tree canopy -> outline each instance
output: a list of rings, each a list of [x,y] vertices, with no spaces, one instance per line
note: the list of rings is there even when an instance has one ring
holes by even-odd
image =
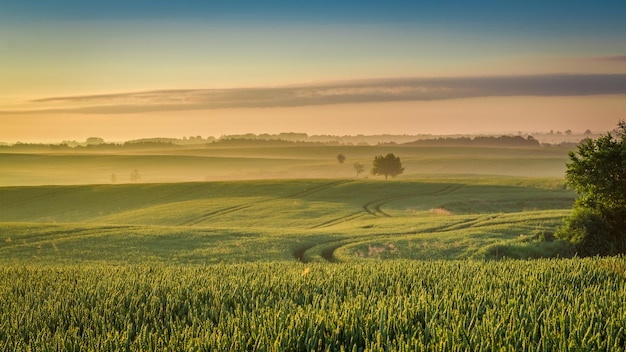
[[[626,123],[621,121],[618,128],[612,133],[608,133],[595,140],[587,138],[578,146],[578,154],[570,151],[569,156],[571,163],[567,164],[566,178],[568,182],[582,196],[581,200],[586,206],[595,207],[600,206],[609,208],[626,206]]]
[[[577,152],[569,152],[570,163],[567,164],[566,178],[569,185],[573,187],[580,196],[574,206],[574,211],[565,224],[557,233],[558,237],[571,241],[575,245],[579,255],[608,255],[622,253],[626,253],[626,122],[620,121],[617,129],[602,136],[595,140],[586,139],[578,145]]]
[[[403,173],[404,169],[401,162],[400,158],[395,156],[393,153],[388,153],[386,156],[380,155],[374,157],[371,173],[375,175],[384,175],[386,180],[390,175],[392,178]]]

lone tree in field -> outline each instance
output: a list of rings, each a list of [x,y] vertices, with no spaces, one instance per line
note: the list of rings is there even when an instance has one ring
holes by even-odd
[[[338,154],[336,158],[337,158],[338,163],[343,164],[345,162],[346,158],[343,154]]]
[[[375,175],[384,175],[386,180],[388,179],[388,176],[394,177],[398,175],[403,173],[404,169],[402,165],[399,157],[396,157],[393,153],[389,153],[385,156],[379,155],[374,157],[371,173]]]
[[[141,179],[141,175],[137,169],[135,169],[131,172],[130,177],[131,182],[139,182]]]
[[[364,165],[358,162],[355,162],[353,165],[356,172],[356,178],[358,178],[360,174],[364,172],[365,170],[365,169]]]
[[[575,245],[579,256],[610,255],[626,253],[626,122],[620,121],[617,129],[594,140],[588,138],[579,144],[577,153],[570,152],[569,157],[571,162],[567,164],[566,176],[568,184],[574,188],[580,195],[574,206],[574,210],[563,226],[557,231],[556,236],[569,241]]]

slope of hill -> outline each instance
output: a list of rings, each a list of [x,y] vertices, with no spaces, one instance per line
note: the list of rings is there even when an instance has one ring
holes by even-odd
[[[147,260],[191,262],[232,262],[266,260],[353,260],[363,258],[477,258],[507,256],[517,257],[550,255],[534,249],[531,244],[550,234],[568,212],[575,196],[554,179],[511,179],[459,179],[443,181],[423,180],[389,182],[361,180],[280,180],[194,183],[18,187],[0,187],[0,238],[0,251],[4,260],[35,260],[43,262],[70,261],[142,261]],[[530,252],[515,253],[514,248],[528,247]]]
[[[298,145],[252,144],[227,144],[170,147],[122,150],[86,150],[0,152],[0,186],[99,184],[126,183],[135,180],[135,169],[141,177],[139,181],[148,183],[236,180],[314,178],[355,178],[353,163],[360,162],[369,170],[374,156],[382,154],[393,153],[401,158],[406,171],[399,179],[432,177],[473,176],[563,177],[568,150],[572,147],[554,146],[527,147],[449,146],[382,145],[372,146],[348,146],[305,144]],[[337,154],[345,155],[345,163],[337,163]]]

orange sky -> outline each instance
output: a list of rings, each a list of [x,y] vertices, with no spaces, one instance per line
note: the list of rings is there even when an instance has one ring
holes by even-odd
[[[95,135],[112,141],[149,137],[218,136],[222,134],[300,132],[311,134],[434,134],[524,132],[557,130],[610,131],[620,119],[626,119],[626,56],[624,47],[626,6],[616,2],[604,5],[577,3],[570,6],[548,2],[512,2],[486,1],[421,4],[417,2],[332,2],[307,2],[287,6],[279,1],[235,6],[225,2],[186,1],[80,2],[61,0],[32,7],[21,1],[0,2],[0,142],[82,140]]]
[[[452,134],[475,133],[564,131],[569,129],[579,133],[588,129],[601,132],[613,129],[626,110],[626,95],[605,95],[588,97],[495,97],[433,101],[369,103],[277,108],[218,109],[128,114],[27,114],[18,116],[20,124],[5,123],[0,130],[0,141],[11,142],[45,141],[56,142],[74,137],[82,141],[91,136],[98,136],[110,141],[123,141],[144,136],[215,136],[248,132],[261,133],[300,132],[341,135],[356,134]]]

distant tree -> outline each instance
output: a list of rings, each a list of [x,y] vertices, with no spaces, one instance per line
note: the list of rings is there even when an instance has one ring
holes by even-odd
[[[100,145],[105,143],[104,139],[103,139],[99,137],[88,137],[85,143],[87,145]]]
[[[591,135],[592,134],[591,130],[587,129],[584,133],[586,135]]]
[[[579,255],[609,255],[621,253],[626,253],[626,122],[620,121],[616,130],[601,136],[595,140],[588,138],[579,144],[577,153],[569,152],[571,162],[567,164],[566,176],[568,184],[574,188],[580,195],[574,206],[574,210],[563,226],[557,232],[556,237],[571,241],[576,247]]]
[[[365,170],[365,169],[364,165],[358,162],[355,162],[353,165],[356,172],[356,178],[358,178],[360,174],[364,172]]]
[[[337,158],[338,163],[343,164],[345,162],[346,158],[343,154],[338,154],[336,158]]]
[[[572,135],[572,130],[569,129],[565,131],[565,134],[568,135]]]
[[[401,162],[400,158],[395,156],[393,153],[388,153],[386,156],[380,155],[374,157],[371,173],[375,175],[384,175],[386,180],[388,179],[388,176],[394,177],[398,175],[403,173],[404,169]]]
[[[64,144],[68,146],[69,147],[74,148],[80,145],[80,143],[78,141],[74,140],[67,140],[65,141],[64,141],[60,144]]]
[[[134,169],[131,173],[130,178],[131,182],[139,182],[141,179],[141,175],[137,169]]]
[[[117,181],[117,177],[115,173],[112,173],[110,177],[112,183],[116,183]]]

